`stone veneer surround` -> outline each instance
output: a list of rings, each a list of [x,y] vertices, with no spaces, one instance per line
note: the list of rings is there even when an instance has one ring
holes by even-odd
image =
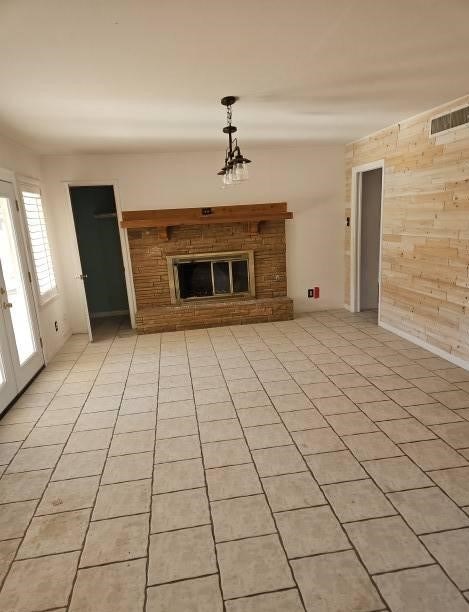
[[[259,226],[259,231],[255,231],[249,223],[236,222],[210,225],[183,225],[171,228],[170,239],[166,239],[162,231],[156,228],[146,229],[129,229],[128,234],[137,307],[136,318],[137,331],[144,333],[224,325],[292,319],[293,315],[293,302],[287,296],[285,224],[284,220],[262,222]],[[167,256],[249,250],[254,251],[255,298],[233,298],[193,301],[176,305],[172,305],[167,263]]]

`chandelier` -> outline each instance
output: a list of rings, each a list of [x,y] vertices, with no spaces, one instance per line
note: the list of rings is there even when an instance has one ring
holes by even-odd
[[[223,186],[224,187],[244,181],[248,179],[248,170],[247,166],[251,161],[243,156],[238,143],[237,138],[233,138],[233,134],[237,132],[237,127],[232,125],[232,105],[239,99],[234,96],[226,96],[221,99],[221,104],[227,108],[227,126],[222,129],[223,133],[228,134],[228,146],[225,152],[225,160],[224,165],[218,175],[222,176]]]

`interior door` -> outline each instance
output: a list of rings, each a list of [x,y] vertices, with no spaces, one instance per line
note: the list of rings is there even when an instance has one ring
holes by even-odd
[[[361,178],[361,229],[360,262],[360,310],[377,309],[379,300],[379,279],[381,214],[382,169],[378,168],[370,171],[363,172]]]
[[[74,273],[74,279],[79,282],[79,287],[78,291],[81,297],[80,301],[83,312],[83,317],[86,324],[86,329],[91,343],[93,340],[93,335],[89,311],[89,307],[85,288],[85,284],[87,277],[86,271],[83,270],[80,256],[79,245],[74,217],[73,193],[74,187],[69,186],[70,209],[73,229],[76,240],[75,244],[76,248],[75,250]]]
[[[68,187],[77,243],[79,272],[76,276],[82,280],[86,307],[85,319],[87,323],[90,339],[94,322],[99,318],[127,314],[129,310],[125,273],[117,216],[115,196],[113,185],[72,185]]]
[[[0,359],[1,363],[0,382],[0,413],[10,401],[21,391],[43,365],[44,359],[40,343],[38,326],[31,284],[27,269],[26,255],[14,190],[11,183],[0,180],[0,307],[1,311],[0,324]]]

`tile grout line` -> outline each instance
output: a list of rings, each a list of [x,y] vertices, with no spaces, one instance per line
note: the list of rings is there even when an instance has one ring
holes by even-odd
[[[361,556],[344,528],[342,523],[337,515],[335,510],[329,500],[324,494],[323,488],[317,481],[310,467],[305,460],[303,454],[298,447],[294,439],[289,432],[290,436],[297,451],[303,459],[311,476],[326,500],[326,504],[320,507],[327,507],[334,516],[339,526],[340,530],[351,546],[347,550],[354,551],[362,567],[371,580],[371,576]],[[318,553],[318,555],[306,555],[301,558],[308,558],[314,556],[333,554],[337,552],[343,552],[341,551],[331,551],[324,553]],[[380,590],[378,588],[377,592],[385,603],[386,601],[382,595]],[[273,514],[276,525],[275,513]],[[383,609],[382,607],[378,609]]]
[[[5,584],[13,566],[13,565],[17,559],[18,553],[22,545],[33,520],[36,516],[36,512],[40,505],[47,489],[51,481],[51,478],[53,474],[60,457],[59,457],[53,467],[37,471],[45,471],[50,470],[50,475],[40,496],[41,497],[26,501],[37,501],[36,506],[24,530],[23,536],[19,539],[21,540],[10,563],[7,571],[0,582],[0,593]],[[64,383],[64,381],[55,393],[45,408],[44,413],[52,402],[57,396],[58,391]],[[63,446],[61,455],[62,457],[63,450],[73,432],[73,427]],[[82,351],[75,362],[79,360],[82,355],[86,350],[88,343]],[[13,457],[8,465],[10,465],[14,458]],[[82,411],[86,399],[81,408]],[[22,448],[22,444],[17,451],[18,451]],[[73,369],[73,367],[69,370]],[[87,396],[88,398],[89,392]]]
[[[400,448],[399,444],[403,444],[401,443],[397,443],[392,440],[385,431],[380,428],[379,433],[382,433],[389,439],[391,443],[398,447],[401,451],[402,452],[405,454],[400,456],[405,456],[415,464],[415,462]],[[343,436],[348,435],[362,435],[365,433],[377,433],[379,432],[366,432],[351,434],[342,434],[342,435],[337,432],[333,426],[333,425],[329,424],[330,429],[331,427],[335,432],[341,439],[343,442]],[[360,406],[359,403],[356,403],[351,400],[362,414],[363,414],[369,419],[368,415],[366,415]],[[441,440],[446,444],[447,444],[440,436],[431,430],[428,431],[432,431],[431,432],[438,437],[434,438],[427,439],[429,440],[433,439],[434,440],[439,439],[437,440]],[[372,383],[369,379],[357,372],[359,376],[360,375],[366,379],[370,384],[370,386],[376,387],[379,391],[384,392],[381,390]],[[414,418],[415,420],[415,417],[408,412],[404,406],[398,406],[402,409],[409,414],[409,418]],[[418,419],[416,419],[422,426],[428,429],[428,427]],[[458,449],[455,449],[449,445],[455,452],[458,452]],[[449,408],[446,408],[452,412],[454,412],[454,410],[453,410]],[[353,454],[355,454],[349,449],[351,448],[347,447],[349,451]],[[388,396],[388,397],[391,401],[395,401],[393,399]],[[354,455],[357,460],[361,463],[361,461]],[[462,459],[466,459],[461,455]],[[427,441],[425,438],[424,440],[420,440],[423,441]],[[314,400],[311,400],[313,403],[314,405]],[[326,377],[330,378],[327,374]],[[418,465],[417,468],[421,469]],[[419,388],[415,386],[414,386],[414,388]],[[413,443],[417,441],[415,441],[410,442]],[[459,508],[459,504],[455,504],[458,506]],[[336,416],[334,415],[328,415],[331,416]],[[333,381],[329,381],[333,383],[334,385]],[[444,491],[442,492],[446,495]],[[354,370],[353,366],[351,366]],[[397,420],[401,420],[403,419],[399,419]],[[343,392],[342,395],[344,395]],[[372,422],[375,423],[375,421]],[[425,470],[424,473],[426,473]],[[355,387],[358,388],[360,387]],[[418,439],[417,442],[419,441]],[[449,469],[451,468],[446,468]]]
[[[358,551],[351,541],[352,546],[361,562],[364,568],[368,575],[375,585],[378,591],[385,601],[386,601],[379,588],[377,584],[373,579],[372,574],[368,570],[361,556]],[[447,576],[460,592],[462,592],[452,579],[450,577],[442,566],[438,562],[430,552],[428,551],[432,559],[433,558],[437,565]],[[420,538],[418,536],[410,526],[405,519],[398,510],[399,509],[395,508],[398,516],[400,516],[414,535],[420,542]],[[377,487],[390,503],[395,507],[391,500],[388,497],[381,489],[378,484],[371,477],[370,479]],[[339,519],[331,505],[329,504],[331,509],[339,523],[341,525],[343,524]],[[389,436],[385,432],[381,432],[386,436],[389,440]],[[310,470],[311,474],[315,481],[314,475],[312,474],[311,470],[308,465],[308,467]],[[362,521],[364,522],[368,520],[373,520],[371,519],[363,519]],[[304,457],[299,449],[297,449],[300,454]],[[346,534],[347,539],[350,541],[348,534]],[[337,435],[342,439],[342,438],[338,433]],[[296,443],[293,438],[293,440],[296,447]],[[263,386],[262,380],[260,381],[262,385]],[[320,485],[321,490],[322,492],[322,486]],[[391,440],[390,440],[393,444],[395,443]],[[377,518],[383,518],[381,517],[374,517]],[[426,551],[427,549],[426,545],[425,547]],[[270,398],[268,392],[267,394]],[[410,457],[408,458],[412,461]],[[360,465],[362,463],[359,461]],[[444,496],[446,494],[443,492]],[[275,410],[275,405],[274,408]],[[408,455],[403,455],[406,456]]]
[[[146,551],[145,584],[143,598],[143,610],[147,609],[149,582],[149,574],[150,548],[152,532],[151,527],[152,523],[154,486],[156,467],[156,449],[158,422],[159,400],[160,378],[161,359],[162,347],[162,335],[158,333],[158,348],[157,373],[157,389],[155,418],[154,431],[154,439],[153,444],[151,477],[150,490],[150,506],[148,520],[148,531]],[[137,335],[136,348],[138,344],[138,337]]]
[[[111,447],[113,436],[118,417],[116,416],[108,446],[106,450],[106,456],[99,478],[98,485],[91,509],[87,527],[85,532],[81,549],[78,560],[74,577],[68,597],[66,607],[69,611],[75,587],[78,579],[80,564],[85,547],[87,538],[92,521],[92,517],[95,509],[96,503],[100,488],[102,479],[107,461],[109,457],[109,451]],[[110,345],[106,353],[100,368],[99,367],[97,378],[102,369],[108,355],[119,336],[116,335]],[[129,369],[125,378],[126,381],[129,374],[132,357],[129,363]],[[120,406],[122,401],[125,388],[125,383],[124,388],[119,405]],[[135,343],[131,355],[133,355],[135,350]],[[80,412],[79,419],[82,413]],[[92,390],[94,387],[93,383]]]
[[[374,479],[372,479],[374,483],[381,492],[396,510],[399,516],[418,540],[422,544],[429,555],[433,559],[436,564],[460,592],[462,593],[462,591],[448,574],[445,569],[437,560],[421,539],[420,535],[429,535],[427,534],[416,534],[412,527],[408,523],[404,516],[399,511],[395,506],[391,499],[389,499],[388,495]],[[460,506],[454,502],[454,500],[442,490],[440,486],[432,480],[433,485],[442,492],[442,494],[453,502],[458,509]],[[417,465],[411,457],[406,454],[404,456],[420,470],[422,469]],[[448,531],[446,528],[445,530],[433,531],[428,533],[442,533]],[[463,526],[455,529],[464,529],[468,526]],[[408,490],[419,490],[422,488],[414,488]],[[384,435],[389,438],[389,436],[383,431]],[[421,471],[425,474],[428,475],[424,470]],[[361,465],[362,461],[358,460]],[[441,439],[438,435],[437,439]],[[397,572],[401,570],[393,570]],[[428,488],[432,485],[428,487],[421,487],[424,488]],[[373,520],[372,518],[367,520]],[[449,410],[454,411],[448,408]]]
[[[384,602],[387,607],[389,604],[387,600],[382,593],[378,585],[374,579],[372,574],[368,570],[367,566],[365,564],[363,559],[359,552],[356,548],[345,529],[343,529],[342,524],[337,515],[334,509],[330,503],[329,506],[331,511],[340,525],[343,532],[345,536],[350,543],[352,548],[357,556],[364,570],[375,587],[380,596]],[[375,483],[373,479],[369,479],[377,486],[378,486],[376,482]],[[322,486],[319,484],[321,491],[323,491]],[[313,479],[315,474],[312,474]],[[363,519],[366,520],[371,520],[369,519]],[[397,514],[400,516],[400,513]],[[412,533],[414,533],[412,529]]]
[[[218,578],[218,585],[222,602],[223,612],[226,612],[226,606],[223,593],[221,577],[221,573],[215,536],[213,515],[210,501],[204,455],[203,452],[201,435],[200,430],[200,425],[197,408],[195,391],[193,385],[192,369],[189,357],[190,352],[188,351],[187,337],[184,331],[184,341],[186,353],[188,358],[189,376],[190,376],[192,393],[194,404],[195,419],[197,427],[201,457],[201,461],[205,486],[205,490],[207,498],[207,502],[210,521],[210,527],[212,536],[213,546]]]
[[[235,340],[240,348],[241,352],[246,356],[247,354],[244,350],[242,346],[239,342],[238,337],[233,334],[232,335]],[[266,346],[267,346],[269,351],[274,355],[277,360],[278,357],[278,353],[275,353],[271,351],[271,349],[272,347],[268,345],[268,344],[264,342],[264,338],[258,334],[257,334],[262,340]],[[433,376],[438,377],[438,375],[432,370],[433,371],[429,371],[429,375],[433,377]],[[443,491],[442,492],[444,496],[447,497],[454,503],[455,503],[453,499],[452,501],[452,498]],[[380,486],[374,481],[373,477],[370,478],[372,479],[368,478],[368,479],[372,480],[379,490],[381,490]],[[289,342],[293,342],[294,344],[294,341],[291,341],[290,338],[289,339],[287,335],[282,332],[281,332],[283,336],[287,338]],[[338,359],[339,357],[339,362],[344,361],[342,358],[343,357],[339,354],[337,354]],[[400,455],[402,456],[406,456],[415,466],[415,463],[409,456],[405,455]],[[41,418],[42,418],[42,416],[47,410],[47,405],[44,410],[38,420]],[[357,412],[360,411],[363,413],[364,411],[359,407],[361,406],[357,406]],[[36,422],[33,426],[31,431],[33,431],[37,426],[37,420]],[[280,361],[280,359],[278,359],[279,363],[282,363],[282,367],[286,367],[285,363]],[[417,418],[416,420],[420,423],[425,427],[427,426],[423,423]],[[296,350],[300,350],[302,352],[300,347],[298,345],[294,345],[296,346]],[[371,357],[372,358],[378,361],[379,361],[379,358],[373,357],[375,356],[370,355]],[[311,361],[308,355],[306,354],[305,353],[307,361]],[[334,352],[333,349],[333,347],[330,347],[330,348],[325,345],[322,346],[326,346],[330,351],[332,348],[332,352]],[[409,361],[413,362],[418,361],[412,358],[411,360],[409,357]],[[437,400],[434,399],[430,393],[430,398],[431,396],[433,401],[438,403]],[[388,439],[389,437],[384,431],[381,431]],[[401,407],[403,411],[408,412],[406,409],[406,407]],[[80,411],[80,415],[81,415],[84,405],[85,404],[83,404]],[[454,410],[450,408],[447,407],[447,409],[454,413]],[[435,488],[440,488],[441,491],[441,487],[440,487],[436,484],[434,484]],[[382,491],[381,492],[385,495],[386,499],[388,499],[387,494]],[[371,381],[367,381],[370,383],[370,386],[375,386]],[[406,523],[405,519],[400,514],[399,512],[398,516],[401,516],[401,517]],[[353,345],[353,341],[352,343],[351,341],[346,339],[346,341]],[[414,533],[412,529],[411,530],[413,534],[418,538],[417,534]],[[395,351],[397,355],[400,351],[396,349],[395,350]],[[441,440],[440,436],[437,435],[437,438],[433,438]],[[317,364],[314,364],[314,362],[310,362],[316,367],[317,369]],[[358,347],[357,348],[362,351],[365,349]],[[239,416],[237,411],[236,412],[239,423]],[[329,376],[325,374],[326,377],[330,380],[331,380]],[[458,452],[459,449],[451,449],[457,452]],[[243,433],[244,433],[244,427],[241,425]],[[361,375],[361,376],[367,380],[366,376]],[[374,520],[372,519],[363,519],[364,521],[369,520]],[[331,429],[335,431],[333,427],[330,424]],[[54,468],[52,468],[51,473],[52,474],[53,474]],[[385,341],[384,340],[380,343],[383,344],[384,344]],[[218,359],[218,355],[217,357],[218,362],[220,365],[220,361]],[[26,447],[29,448],[39,448],[37,447]],[[440,533],[440,531],[438,532],[429,532],[432,533]],[[305,329],[306,333],[310,333],[307,329],[306,331]],[[414,487],[415,488],[411,489],[409,490],[419,489]],[[187,350],[187,341],[186,343],[186,352]],[[353,366],[349,366],[353,369],[355,368]],[[395,443],[391,440],[392,444],[397,444]],[[20,444],[20,448],[18,449],[19,451],[22,447]],[[437,566],[440,567],[442,567],[438,564],[437,562]],[[338,435],[340,436],[338,437],[342,439],[342,436]],[[362,333],[367,333],[366,331],[364,332],[359,332]],[[91,388],[95,387],[94,386],[94,384],[93,384]],[[52,401],[52,398],[49,403],[49,405]],[[288,429],[290,436],[292,432],[291,433]],[[49,468],[44,468],[44,470],[47,469],[51,469]],[[15,472],[18,473],[25,473],[23,472]],[[427,487],[419,487],[422,488],[429,488]],[[197,417],[197,410],[196,412],[196,419]],[[443,443],[445,443],[446,445],[446,443],[443,439]],[[65,443],[63,447],[64,449],[66,443]],[[359,459],[359,463],[364,463],[360,461]],[[448,530],[442,530],[442,532],[446,531]],[[432,553],[429,553],[432,558],[433,558],[431,554]],[[373,336],[372,334],[368,334],[368,335]],[[41,445],[44,446],[50,446],[48,445]],[[300,454],[304,457],[303,453]],[[253,462],[254,467],[255,467],[255,463]],[[321,341],[318,341],[321,344],[322,344]],[[65,384],[65,380],[64,382],[61,384]],[[192,388],[194,392],[193,386],[192,384]],[[377,421],[373,421],[374,424]],[[70,433],[73,433],[73,429],[72,427],[72,432]],[[305,471],[308,470],[308,466]],[[447,468],[443,468],[444,471]],[[84,350],[83,353],[86,349],[86,346]],[[280,352],[280,356],[282,353],[283,352]],[[39,428],[46,427],[44,426],[43,426]],[[63,451],[61,454],[62,457],[63,453]],[[394,570],[397,571],[402,571],[400,570]],[[108,353],[109,351],[111,349],[108,349]],[[415,365],[421,365],[419,364],[415,363],[417,364]],[[199,436],[200,434],[200,429],[199,431]],[[457,506],[458,506],[458,504],[454,504]],[[457,589],[460,591],[461,591],[461,589]],[[303,388],[302,391],[304,394]],[[341,395],[344,395],[342,392]],[[347,434],[342,434],[345,435],[349,435]],[[350,452],[350,449],[347,451]],[[426,473],[424,470],[423,473]],[[463,529],[463,527],[459,528],[462,529]],[[212,346],[213,348],[213,344],[212,342]],[[216,353],[215,351],[215,355],[217,355]],[[287,363],[291,363],[293,362],[289,362]],[[252,364],[251,362],[251,366],[252,368]],[[290,375],[290,379],[292,378]],[[313,404],[314,406],[314,402],[313,400]],[[357,434],[355,435],[359,435],[361,434]],[[109,453],[109,449],[108,447],[108,451]],[[11,463],[11,462],[13,459],[9,462]],[[255,468],[256,470],[257,472],[257,468]],[[261,481],[262,483],[262,479],[260,479]],[[208,494],[208,490],[207,488],[207,492]],[[378,517],[376,518],[380,518],[382,517]],[[342,525],[342,523],[338,522]],[[209,338],[211,339],[210,335]],[[298,326],[301,327],[301,325]],[[68,377],[69,376],[65,377],[68,378]],[[91,392],[92,391],[88,392],[91,393]],[[452,448],[451,445],[450,448]],[[249,362],[249,357],[248,360]],[[73,370],[73,365],[72,368]],[[70,369],[69,372],[71,371]],[[309,383],[304,383],[307,384]],[[301,384],[300,387],[301,389]],[[416,385],[415,387],[417,388]],[[231,391],[230,394],[231,396]],[[270,395],[269,398],[270,400]],[[393,401],[395,400],[390,400]],[[432,403],[434,402],[429,402]],[[280,417],[281,419],[281,414]],[[88,431],[90,430],[85,430]],[[349,434],[352,435],[354,434]],[[50,483],[50,478],[49,481]],[[347,482],[349,481],[344,481]],[[46,487],[47,489],[47,484]],[[321,489],[322,491],[322,486]],[[387,573],[389,572],[384,572]],[[311,333],[310,335],[312,335]],[[392,341],[391,339],[390,341]],[[274,346],[273,348],[275,348]],[[287,350],[286,352],[288,352]],[[319,365],[321,365],[320,363]],[[386,365],[385,367],[387,367]],[[358,375],[360,375],[359,373]],[[333,382],[332,384],[334,384]],[[264,386],[263,388],[265,388]],[[366,414],[365,416],[367,416]],[[79,418],[78,416],[77,418]],[[415,418],[414,416],[413,418]],[[431,429],[430,431],[432,431]],[[419,467],[418,465],[417,467]],[[450,469],[449,467],[448,469]],[[431,486],[430,484],[429,486]],[[389,499],[388,501],[390,501]],[[12,539],[14,539],[13,537]],[[445,571],[444,573],[446,573]],[[314,339],[314,336],[313,337]],[[242,337],[241,338],[242,340]],[[317,341],[316,339],[315,340]],[[392,370],[392,367],[391,368]],[[257,374],[257,371],[256,372]],[[386,393],[385,394],[386,396]],[[411,416],[412,418],[412,415]],[[282,420],[283,422],[283,419]],[[249,449],[249,446],[248,447]],[[398,447],[399,449],[399,446]],[[252,455],[251,456],[252,458]],[[314,476],[313,477],[314,479]],[[431,476],[430,477],[431,479]]]
[[[378,483],[372,478],[371,479],[375,485],[396,510],[397,514],[403,521],[407,526],[420,543],[422,544],[429,555],[434,561],[436,564],[447,577],[462,595],[462,591],[453,580],[446,571],[444,567],[438,562],[434,556],[421,540],[419,536],[408,523],[404,516],[401,514],[392,501],[388,496],[382,489]],[[366,571],[378,590],[378,592],[382,595],[377,583],[374,579],[372,574],[368,570],[361,557],[357,551],[356,551]],[[456,503],[443,491],[441,491],[441,487],[435,485],[440,491],[454,503]],[[421,468],[407,455],[404,455],[419,469]],[[374,520],[372,519],[363,519],[363,521],[370,520]],[[394,570],[393,573],[403,570],[398,570]],[[390,439],[385,432],[382,433]],[[389,573],[391,572],[384,572],[381,574]],[[332,510],[335,515],[335,511],[332,508]],[[361,465],[361,461],[357,459]],[[384,602],[386,600],[383,595]],[[460,507],[456,504],[455,504],[458,508]],[[377,518],[383,518],[381,517],[374,517]],[[465,527],[461,527],[462,530]],[[448,530],[442,530],[443,532]],[[429,533],[434,533],[433,531]]]
[[[272,508],[269,501],[261,478],[259,474],[252,454],[252,450],[249,445],[246,437],[244,429],[240,421],[232,395],[227,385],[228,392],[231,398],[234,408],[237,420],[243,434],[243,438],[251,458],[252,465],[257,475],[264,498],[269,509],[276,529],[276,533],[290,571],[291,578],[295,586],[302,605],[305,611],[307,608],[302,594],[293,571],[293,568],[288,557],[282,537],[278,528]],[[217,352],[213,345],[212,340],[210,337],[211,344],[216,356],[217,360],[219,366],[226,384],[223,368],[220,365]],[[236,341],[245,355],[244,351],[235,336],[234,338]]]

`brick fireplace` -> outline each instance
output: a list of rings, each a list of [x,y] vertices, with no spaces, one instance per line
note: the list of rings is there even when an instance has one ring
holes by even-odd
[[[284,203],[276,204],[231,206],[209,208],[127,212],[123,214],[122,226],[127,227],[137,308],[136,317],[137,332],[144,333],[292,319],[293,315],[293,304],[287,293],[285,220],[292,217]]]

